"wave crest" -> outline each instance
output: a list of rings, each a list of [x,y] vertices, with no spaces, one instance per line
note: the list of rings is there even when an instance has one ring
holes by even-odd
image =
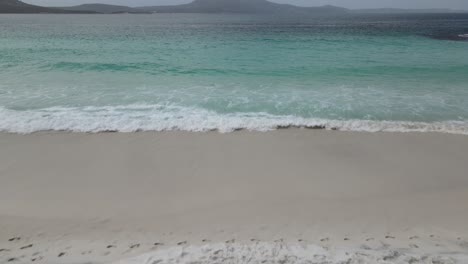
[[[283,115],[274,115],[267,113],[219,113],[203,109],[168,105],[129,105],[125,106],[83,107],[54,107],[31,110],[14,110],[0,107],[0,131],[18,133],[28,133],[53,130],[60,131],[87,132],[104,132],[109,131],[126,132],[149,131],[172,131],[177,130],[199,132],[215,130],[224,133],[242,129],[254,131],[266,131],[292,127],[350,131],[383,132],[438,132],[468,135],[468,120],[457,121],[425,122],[394,121],[356,120],[334,120]]]

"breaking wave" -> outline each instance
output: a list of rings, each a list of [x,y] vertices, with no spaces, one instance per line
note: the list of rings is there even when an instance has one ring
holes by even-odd
[[[199,132],[216,130],[223,133],[238,130],[265,131],[293,127],[349,131],[386,132],[437,132],[468,135],[468,120],[460,120],[432,122],[388,121],[362,120],[334,120],[309,118],[287,115],[274,115],[267,113],[220,113],[198,108],[185,107],[166,105],[127,105],[125,106],[86,107],[54,107],[31,110],[16,110],[0,107],[0,131],[16,133],[29,133],[43,131],[104,132],[110,131],[123,132],[152,131],[190,131]]]

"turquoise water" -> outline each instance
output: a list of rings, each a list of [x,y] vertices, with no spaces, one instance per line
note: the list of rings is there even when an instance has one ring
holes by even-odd
[[[156,15],[0,15],[0,130],[23,133],[43,130],[100,131],[183,130],[196,131],[217,130],[224,132],[242,128],[261,131],[290,126],[366,131],[435,131],[468,134],[468,39],[462,35],[468,33],[468,15],[356,16],[325,18],[290,18],[235,15],[160,14]]]

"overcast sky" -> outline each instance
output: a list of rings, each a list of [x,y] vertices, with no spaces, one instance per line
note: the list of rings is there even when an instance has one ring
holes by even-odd
[[[327,4],[350,8],[379,8],[386,7],[409,8],[442,8],[463,9],[468,10],[468,0],[271,0],[272,2],[287,3],[304,6],[318,6]],[[47,6],[66,6],[85,3],[100,3],[115,4],[131,6],[160,5],[170,5],[191,2],[191,0],[24,0],[25,2],[35,4]]]

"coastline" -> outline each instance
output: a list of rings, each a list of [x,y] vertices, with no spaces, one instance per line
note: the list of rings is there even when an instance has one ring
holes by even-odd
[[[308,252],[308,245],[334,255],[326,256],[326,260],[350,253],[353,258],[366,251],[376,263],[399,263],[411,257],[421,260],[433,258],[446,262],[468,259],[468,236],[466,225],[468,214],[468,162],[468,141],[466,136],[438,133],[380,133],[348,132],[289,128],[268,132],[237,131],[232,133],[204,132],[75,133],[69,132],[39,132],[25,135],[0,133],[0,250],[0,263],[88,263],[144,263],[151,258],[155,261],[182,251],[196,259],[207,247],[243,253],[247,244],[259,251],[251,256],[264,258],[268,253],[284,246],[296,252]],[[135,262],[124,260],[136,256]],[[149,252],[148,256],[136,257]]]
[[[116,132],[132,133],[137,132],[213,132],[228,133],[236,131],[266,132],[281,129],[313,129],[336,130],[350,132],[401,132],[440,133],[468,135],[468,119],[425,122],[421,121],[371,120],[365,119],[347,119],[343,120],[337,119],[307,118],[291,115],[276,115],[260,112],[236,113],[226,113],[222,114],[201,108],[160,105],[137,104],[135,105],[94,107],[90,106],[79,108],[71,107],[53,107],[33,110],[19,111],[0,107],[0,133],[12,133],[27,134],[59,131],[64,132],[89,133]]]

